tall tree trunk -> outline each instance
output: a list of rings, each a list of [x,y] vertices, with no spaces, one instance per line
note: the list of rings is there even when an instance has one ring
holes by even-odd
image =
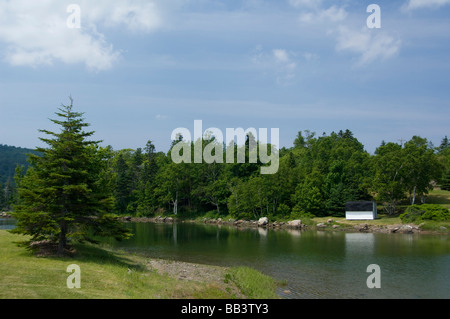
[[[418,186],[414,186],[413,191],[412,197],[411,200],[411,205],[414,205],[415,201],[416,193],[416,187]]]
[[[178,191],[176,191],[176,197],[173,203],[174,204],[174,208],[173,211],[174,215],[177,215],[178,199]]]

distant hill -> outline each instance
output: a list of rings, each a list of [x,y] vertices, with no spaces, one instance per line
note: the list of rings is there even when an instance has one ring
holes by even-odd
[[[35,153],[35,151],[30,149],[0,144],[0,181],[3,185],[9,178],[13,179],[15,173],[15,169],[17,165],[23,165],[27,168],[29,164],[26,159],[28,158],[27,154],[31,153]]]

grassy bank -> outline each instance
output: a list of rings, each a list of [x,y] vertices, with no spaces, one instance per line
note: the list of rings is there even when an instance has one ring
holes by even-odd
[[[182,280],[176,276],[151,268],[149,258],[120,251],[114,251],[90,245],[75,245],[76,253],[73,257],[36,257],[34,253],[17,246],[16,242],[24,239],[19,236],[11,234],[5,230],[0,230],[0,265],[1,269],[0,284],[0,299],[28,299],[32,298],[45,299],[126,299],[205,299],[262,298],[277,298],[275,291],[276,285],[273,279],[249,268],[233,268],[220,270],[204,265],[215,275],[217,280],[204,281],[193,278],[189,280]],[[69,275],[66,268],[72,264],[77,264],[81,270],[81,289],[69,289],[66,282]],[[179,264],[183,269],[185,265]],[[180,273],[184,270],[179,268]]]

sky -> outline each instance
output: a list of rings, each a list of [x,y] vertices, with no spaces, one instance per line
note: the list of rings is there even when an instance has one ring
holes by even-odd
[[[0,144],[31,148],[42,146],[40,129],[56,130],[50,119],[54,118],[57,108],[73,99],[75,111],[83,112],[95,139],[116,149],[145,147],[147,141],[152,140],[158,151],[166,152],[170,146],[172,130],[182,127],[194,132],[194,120],[202,120],[203,128],[215,127],[225,132],[227,128],[279,128],[279,147],[291,147],[298,132],[308,130],[319,135],[349,129],[371,154],[382,141],[400,143],[416,135],[427,138],[437,147],[450,132],[450,0],[337,0],[77,0],[0,0]],[[367,10],[370,4],[376,4],[376,9]]]

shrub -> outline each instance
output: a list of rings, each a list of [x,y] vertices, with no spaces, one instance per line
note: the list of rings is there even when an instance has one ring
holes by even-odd
[[[450,221],[450,211],[446,208],[436,204],[424,204],[422,205],[413,205],[407,208],[405,212],[398,217],[404,222],[418,222],[430,220],[435,221]]]

